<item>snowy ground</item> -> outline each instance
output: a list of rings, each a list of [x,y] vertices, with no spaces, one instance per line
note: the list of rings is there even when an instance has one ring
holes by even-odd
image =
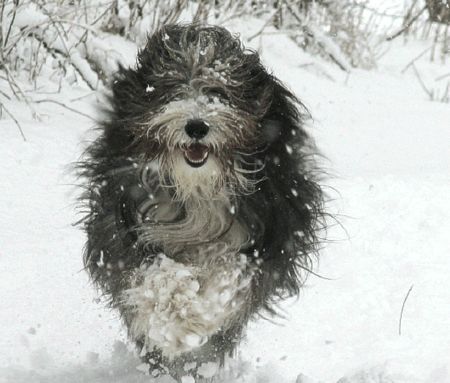
[[[324,278],[311,277],[300,298],[283,303],[286,319],[275,319],[276,323],[260,320],[250,324],[248,336],[232,369],[234,377],[224,377],[223,382],[300,383],[450,383],[450,242],[447,237],[450,227],[450,105],[429,101],[411,70],[400,73],[410,61],[428,46],[426,42],[395,43],[373,71],[354,70],[348,76],[329,64],[302,52],[287,37],[268,35],[260,41],[252,40],[255,48],[261,43],[263,60],[309,107],[315,119],[312,129],[320,148],[329,160],[325,165],[333,176],[327,182],[332,203],[329,208],[338,214],[345,231],[338,225],[329,230],[330,241],[323,253],[317,270]],[[0,247],[0,383],[147,382],[151,380],[136,369],[139,361],[124,343],[125,338],[116,314],[103,308],[82,269],[81,254],[84,239],[82,233],[71,225],[78,219],[74,207],[77,191],[68,164],[78,159],[94,122],[53,103],[35,104],[41,121],[33,120],[27,106],[10,101],[7,105],[20,119],[27,141],[23,141],[11,119],[1,119],[0,162],[1,196]],[[81,88],[65,88],[61,94],[33,93],[33,99],[54,99],[95,117],[96,96]],[[416,65],[429,79],[449,71],[447,66],[429,63],[424,56]],[[399,324],[402,305],[411,286],[411,291],[404,307],[400,336]],[[57,88],[57,84],[43,83],[42,92]]]

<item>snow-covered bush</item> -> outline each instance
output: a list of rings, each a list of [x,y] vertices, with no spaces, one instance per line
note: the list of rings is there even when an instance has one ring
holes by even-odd
[[[164,24],[179,22],[214,22],[219,24],[234,16],[259,12],[268,13],[261,0],[251,3],[243,0],[217,1],[201,0],[197,1],[179,0],[111,0],[107,1],[95,0],[28,0],[22,1],[8,0],[0,5],[0,68],[10,73],[27,73],[30,81],[35,81],[38,74],[50,70],[54,76],[70,81],[83,81],[92,89],[96,89],[104,83],[117,68],[117,63],[123,61],[121,54],[123,46],[128,42],[142,46],[145,42],[147,36]],[[120,49],[114,49],[118,44]]]
[[[311,2],[307,8],[296,7],[292,3],[286,2],[286,28],[290,31],[295,41],[309,51],[329,58],[340,66],[344,70],[348,70],[352,67],[372,68],[376,62],[375,44],[376,28],[371,24],[370,13],[360,1],[354,0],[347,0],[342,2],[325,1],[317,2]]]
[[[373,68],[381,52],[380,41],[409,33],[417,33],[418,28],[435,34],[436,50],[444,61],[449,52],[448,24],[430,23],[425,10],[430,9],[430,0],[405,0],[404,15],[391,15],[379,9],[371,8],[369,0],[262,0],[173,0],[5,0],[0,4],[0,66],[9,82],[13,81],[14,74],[25,73],[35,86],[38,75],[44,72],[48,77],[71,84],[77,82],[86,83],[92,90],[106,85],[120,62],[130,63],[130,57],[135,57],[135,51],[125,58],[123,52],[132,52],[127,46],[143,46],[147,36],[164,24],[179,22],[207,22],[221,25],[235,17],[249,16],[261,18],[267,26],[272,26],[291,37],[303,48],[313,54],[319,54],[337,64],[342,70],[349,71],[353,67]],[[443,15],[446,8],[440,8]],[[259,33],[265,33],[264,27]]]

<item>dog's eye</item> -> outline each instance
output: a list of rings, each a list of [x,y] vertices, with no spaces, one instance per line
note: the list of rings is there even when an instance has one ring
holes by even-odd
[[[228,100],[228,97],[225,91],[221,89],[217,88],[218,89],[212,89],[208,91],[208,98],[209,102],[213,102],[217,100]]]

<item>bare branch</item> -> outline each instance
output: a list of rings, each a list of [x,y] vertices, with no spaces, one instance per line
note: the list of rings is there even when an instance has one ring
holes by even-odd
[[[387,37],[386,40],[387,41],[391,41],[393,40],[402,34],[409,29],[420,16],[424,13],[427,8],[427,6],[424,6],[414,17],[407,22],[405,24],[399,31],[392,35]]]
[[[9,24],[8,30],[4,41],[4,45],[6,45],[8,41],[12,27],[16,18],[17,8],[19,4],[19,0],[14,0],[13,14],[11,20],[11,21]]]

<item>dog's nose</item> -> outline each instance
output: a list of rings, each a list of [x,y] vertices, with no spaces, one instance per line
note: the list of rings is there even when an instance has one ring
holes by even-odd
[[[189,120],[185,126],[185,130],[188,136],[194,139],[200,139],[206,136],[209,130],[208,126],[204,121],[200,120]]]

